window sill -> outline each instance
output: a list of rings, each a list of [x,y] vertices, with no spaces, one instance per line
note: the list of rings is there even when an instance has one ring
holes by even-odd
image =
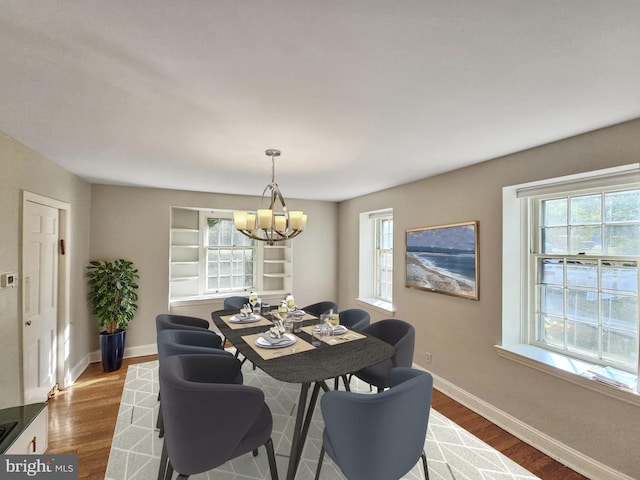
[[[391,303],[382,301],[377,299],[369,298],[357,298],[356,300],[368,308],[372,308],[378,311],[383,314],[388,315],[386,314],[395,315],[395,309]]]
[[[248,296],[250,292],[233,292],[235,293],[202,295],[174,298],[170,300],[169,307],[175,307],[195,305],[204,305],[218,302],[223,303],[225,298],[232,296]],[[270,301],[284,298],[287,292],[281,291],[257,292],[261,299],[266,299]]]
[[[495,345],[496,352],[499,356],[570,382],[588,389],[631,404],[640,407],[640,395],[636,390],[606,384],[596,380],[588,370],[596,365],[530,345],[517,344],[507,346]]]

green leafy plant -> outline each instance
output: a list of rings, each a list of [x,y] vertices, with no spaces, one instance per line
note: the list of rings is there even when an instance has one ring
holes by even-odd
[[[138,272],[131,261],[119,259],[112,262],[93,260],[87,267],[88,284],[90,288],[89,299],[92,306],[92,311],[100,320],[100,326],[105,329],[106,333],[111,334],[126,329],[136,313],[138,296],[136,292],[138,288],[136,281],[139,277]]]

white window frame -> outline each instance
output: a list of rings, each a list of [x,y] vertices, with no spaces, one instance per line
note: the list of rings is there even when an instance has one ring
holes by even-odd
[[[640,406],[640,396],[637,385],[634,389],[614,387],[599,382],[589,371],[598,365],[589,361],[546,349],[534,344],[529,319],[534,307],[532,293],[529,285],[530,273],[529,253],[533,252],[532,237],[530,230],[532,210],[529,197],[547,194],[606,187],[616,185],[634,188],[640,187],[640,164],[632,164],[618,167],[506,187],[503,190],[503,219],[502,306],[502,343],[495,348],[499,355],[566,380]]]
[[[232,249],[237,248],[252,248],[254,251],[254,267],[253,269],[254,285],[241,288],[235,288],[211,290],[208,289],[208,275],[207,271],[208,255],[209,250],[217,248],[208,245],[208,220],[211,218],[216,218],[228,220],[233,224],[233,212],[221,211],[203,211],[199,211],[199,246],[200,250],[199,259],[199,294],[206,296],[228,296],[232,294],[236,294],[247,293],[251,291],[262,291],[262,286],[261,282],[262,276],[261,268],[262,262],[261,247],[260,242],[254,241],[254,247],[238,247],[228,246]]]
[[[393,294],[391,292],[391,298],[382,298],[378,292],[378,288],[380,277],[379,269],[383,267],[379,266],[378,255],[380,254],[378,238],[378,227],[382,219],[388,219],[393,220],[393,209],[389,208],[368,212],[360,213],[359,248],[359,286],[358,301],[363,303],[370,307],[374,307],[379,309],[386,314],[394,313],[393,300]],[[393,284],[393,280],[389,290],[393,292]],[[392,261],[391,269],[393,270],[393,260]],[[393,259],[393,247],[391,251]],[[393,272],[390,277],[393,278]]]

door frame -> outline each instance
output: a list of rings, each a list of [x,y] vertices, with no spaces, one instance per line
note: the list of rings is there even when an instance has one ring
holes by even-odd
[[[65,246],[65,254],[58,253],[58,281],[57,304],[57,349],[56,382],[60,388],[67,388],[71,383],[68,353],[70,338],[70,266],[71,255],[68,246],[70,235],[70,219],[71,207],[69,203],[58,200],[23,190],[21,219],[22,225],[20,232],[20,272],[24,272],[24,218],[27,202],[31,202],[57,209],[59,213],[59,230],[58,234],[59,240],[64,240]],[[23,403],[25,399],[24,369],[24,346],[21,341],[20,350],[20,365],[21,395]],[[19,313],[21,325],[21,335],[24,328],[24,319],[25,301],[22,274],[19,285],[20,289],[21,307]]]

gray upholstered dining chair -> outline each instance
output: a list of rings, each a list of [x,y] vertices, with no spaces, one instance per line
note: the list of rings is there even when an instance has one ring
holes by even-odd
[[[339,312],[339,323],[353,330],[361,330],[366,327],[370,325],[370,314],[366,311],[361,309],[353,308],[349,309],[343,310]]]
[[[222,349],[221,344],[221,338],[215,332],[207,330],[189,330],[165,329],[158,332],[157,337],[157,345],[159,364],[160,365],[169,357],[174,355],[191,354],[209,354],[222,355],[233,357],[232,354]],[[160,391],[157,398],[161,402],[155,427],[159,429],[159,437],[164,437],[163,405]],[[234,379],[234,383],[242,384],[243,377],[241,373]]]
[[[433,384],[433,378],[428,372],[407,368],[393,368],[389,373],[391,389],[377,394],[367,394],[339,391],[326,392],[321,399],[321,409],[325,424],[322,447],[315,476],[318,480],[325,451],[349,480],[396,480],[406,474],[422,457],[425,479],[429,479],[427,462],[424,447],[429,418]]]
[[[159,373],[160,387],[163,393],[165,436],[158,478],[171,479],[174,471],[178,472],[178,479],[186,479],[191,475],[209,471],[232,459],[252,451],[257,455],[257,448],[265,445],[272,480],[278,479],[272,440],[272,415],[264,400],[264,393],[259,389],[251,386],[232,384],[233,380],[240,372],[240,364],[234,357],[219,355],[177,355],[168,358],[160,364]]]
[[[395,353],[391,358],[375,365],[367,367],[352,374],[369,384],[377,387],[378,393],[390,386],[389,373],[392,368],[397,367],[412,367],[415,342],[415,329],[411,324],[405,321],[397,319],[385,319],[371,324],[361,330],[362,332],[376,337],[395,347]]]
[[[249,298],[244,296],[231,296],[233,297],[228,297],[224,299],[223,308],[226,310],[234,310],[232,309],[239,310],[244,305],[249,303]]]
[[[322,301],[306,306],[302,308],[305,312],[319,317],[322,314],[327,312],[330,310],[338,311],[338,306],[335,302],[329,301]]]
[[[209,324],[208,320],[196,317],[172,314],[160,314],[156,316],[156,328],[157,332],[166,329],[202,330],[209,330]]]
[[[370,314],[364,310],[355,308],[344,310],[339,312],[339,324],[353,330],[361,330],[370,325]],[[343,379],[346,389],[349,390],[349,383],[347,374],[340,377]],[[336,378],[334,382],[334,389],[338,390],[339,384],[339,378]]]

